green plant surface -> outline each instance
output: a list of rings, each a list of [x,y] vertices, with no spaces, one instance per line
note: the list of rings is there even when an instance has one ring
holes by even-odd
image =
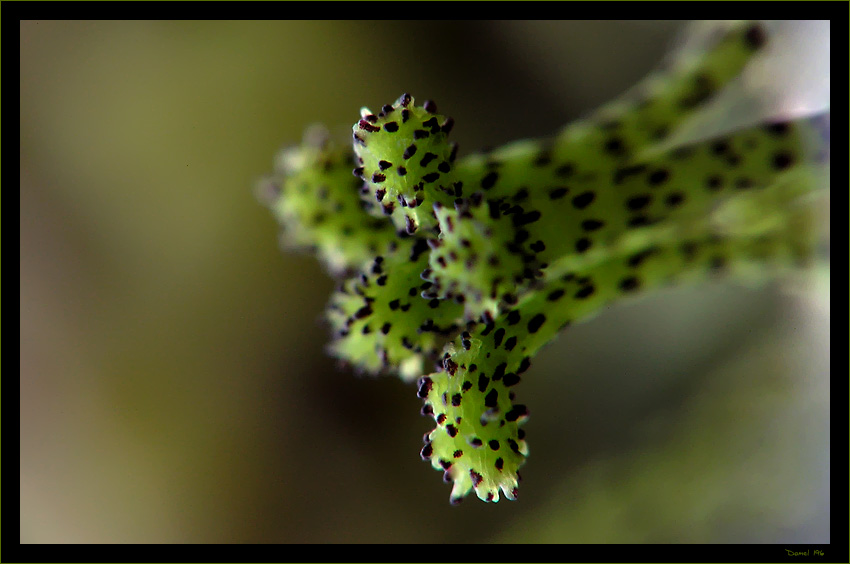
[[[298,162],[273,158],[284,144],[297,146],[314,121],[323,122],[338,153],[354,158],[352,130],[364,105],[377,112],[404,92],[438,101],[438,114],[455,117],[448,140],[460,143],[456,162],[513,141],[562,131],[634,84],[685,38],[690,45],[692,24],[676,21],[570,20],[10,20],[35,4],[3,4],[12,25],[20,27],[20,543],[423,544],[595,541],[605,542],[818,543],[830,541],[830,460],[841,456],[841,440],[830,444],[830,393],[840,394],[842,374],[830,382],[829,268],[789,293],[793,275],[741,286],[739,276],[696,276],[694,283],[657,288],[605,304],[596,315],[571,325],[534,356],[513,391],[531,417],[522,426],[531,455],[520,471],[517,502],[480,503],[472,491],[459,507],[448,504],[452,485],[420,457],[423,435],[436,430],[433,416],[416,415],[424,406],[415,380],[436,371],[433,360],[403,347],[411,375],[405,379],[337,367],[338,355],[326,349],[344,343],[333,336],[324,308],[331,300],[363,300],[335,289],[363,283],[352,273],[331,276],[312,253],[279,250],[279,223],[251,196],[258,176]],[[763,121],[808,116],[828,106],[829,98],[794,95],[814,88],[829,94],[829,21],[785,22],[797,38],[770,35],[763,62],[774,61],[768,73],[751,60],[736,80],[667,140],[672,147],[743,129]],[[376,297],[370,329],[391,312],[390,351],[407,330],[400,305],[425,301],[382,299],[375,274],[364,271]],[[357,247],[367,263],[375,258],[359,238],[328,238],[345,250],[328,253],[343,260]],[[657,548],[639,546],[614,560],[657,560]],[[438,357],[453,335],[411,332],[434,340]],[[368,216],[399,241],[391,218]],[[339,180],[363,185],[352,173],[358,162],[339,172]],[[750,356],[740,371],[731,369],[737,357]],[[828,209],[818,216],[822,229],[829,229]],[[842,5],[810,4],[815,18],[818,7]]]
[[[327,318],[334,332],[329,352],[365,373],[393,372],[408,381],[418,378],[418,394],[437,427],[426,436],[421,454],[452,483],[451,502],[457,503],[473,490],[481,500],[515,499],[528,448],[522,428],[530,410],[516,399],[515,388],[537,352],[566,327],[589,318],[612,303],[659,288],[723,275],[753,283],[812,265],[820,236],[814,214],[828,177],[828,115],[764,122],[707,139],[670,145],[669,138],[730,83],[769,42],[768,28],[758,22],[719,23],[704,49],[680,53],[622,97],[562,129],[554,138],[520,141],[458,158],[458,144],[448,141],[455,120],[439,113],[432,100],[419,105],[409,93],[374,113],[366,107],[353,127],[353,152],[343,153],[314,128],[301,147],[283,151],[277,173],[260,183],[260,195],[283,223],[285,236],[292,244],[310,247],[341,282],[328,307]]]

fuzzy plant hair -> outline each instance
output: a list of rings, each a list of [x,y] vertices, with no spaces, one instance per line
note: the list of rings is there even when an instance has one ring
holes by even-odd
[[[325,312],[332,334],[329,352],[364,374],[395,374],[414,385],[424,404],[421,413],[436,422],[420,452],[453,486],[449,499],[456,504],[472,491],[482,500],[514,499],[528,450],[523,425],[530,412],[514,393],[537,352],[567,326],[589,318],[610,303],[663,286],[725,275],[746,280],[762,280],[806,267],[814,260],[819,242],[813,197],[828,185],[828,114],[763,123],[697,142],[670,144],[676,130],[722,90],[770,40],[765,26],[751,21],[721,24],[707,48],[675,57],[626,95],[544,140],[522,140],[485,152],[461,156],[449,138],[454,122],[428,100],[419,106],[409,93],[374,112],[364,107],[352,128],[352,144],[339,144],[320,126],[309,128],[301,145],[285,149],[277,156],[274,173],[261,182],[259,194],[281,224],[286,246],[313,251],[338,284]]]

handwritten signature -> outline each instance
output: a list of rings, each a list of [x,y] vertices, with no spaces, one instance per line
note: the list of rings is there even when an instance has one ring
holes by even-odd
[[[824,556],[824,551],[816,549],[815,550],[797,551],[793,551],[785,548],[788,556]]]

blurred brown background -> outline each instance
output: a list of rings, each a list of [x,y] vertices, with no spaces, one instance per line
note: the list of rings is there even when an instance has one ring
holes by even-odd
[[[671,291],[615,308],[563,335],[538,357],[517,393],[533,414],[526,427],[531,451],[518,501],[485,504],[472,497],[458,508],[448,505],[449,486],[417,454],[431,422],[419,416],[415,390],[394,379],[360,379],[338,369],[322,351],[328,335],[319,320],[332,284],[310,257],[279,252],[276,224],[251,191],[281,145],[299,141],[304,127],[318,120],[345,133],[365,105],[376,108],[406,92],[436,100],[442,112],[454,116],[461,153],[521,137],[546,135],[628,87],[661,59],[683,24],[676,22],[92,22],[24,21],[21,25],[21,542],[431,542],[829,542],[829,273],[825,270],[794,294],[778,283],[755,290],[717,283]]]

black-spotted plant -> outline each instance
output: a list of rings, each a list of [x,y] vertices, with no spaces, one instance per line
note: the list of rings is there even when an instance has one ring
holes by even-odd
[[[283,227],[284,240],[293,247],[313,250],[339,284],[326,309],[332,331],[330,353],[366,374],[393,373],[417,385],[423,413],[437,422],[420,453],[453,484],[450,500],[457,503],[473,489],[481,500],[516,499],[520,468],[528,453],[522,425],[529,411],[515,399],[515,390],[536,352],[569,325],[587,318],[611,302],[667,285],[724,274],[755,281],[808,266],[818,245],[814,196],[825,191],[828,177],[828,115],[775,120],[697,142],[673,143],[677,130],[736,77],[770,39],[761,23],[723,23],[706,49],[674,58],[663,70],[649,76],[629,94],[561,130],[553,139],[518,141],[488,152],[459,156],[457,145],[448,140],[454,123],[429,101],[419,106],[409,93],[374,113],[365,107],[353,128],[353,145],[335,143],[321,127],[310,128],[302,145],[280,152],[273,175],[263,181],[260,193]]]

